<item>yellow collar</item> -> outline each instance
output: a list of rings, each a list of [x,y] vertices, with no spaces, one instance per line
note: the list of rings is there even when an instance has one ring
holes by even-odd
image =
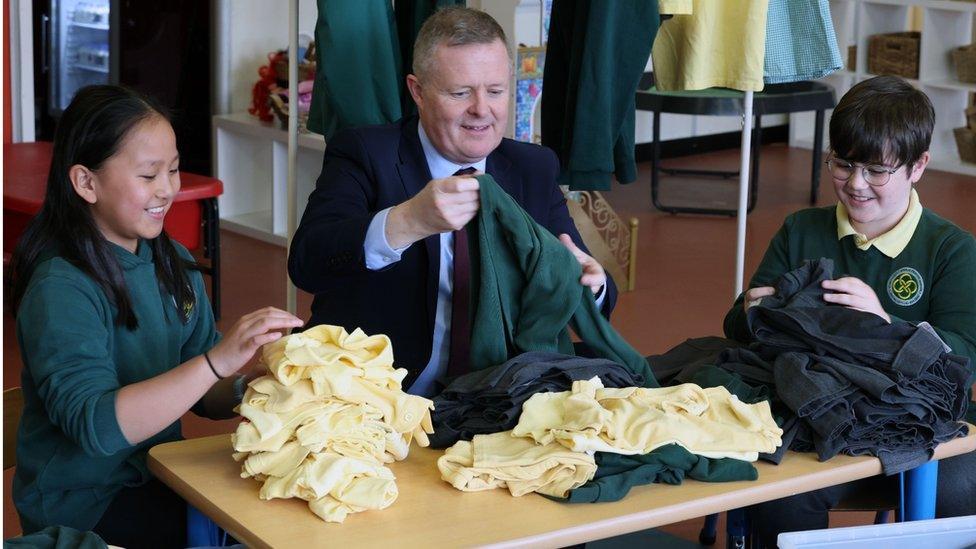
[[[839,240],[847,236],[853,235],[855,244],[860,250],[866,250],[873,246],[890,258],[896,258],[907,246],[919,222],[923,210],[916,191],[912,189],[908,210],[899,222],[890,230],[872,239],[868,239],[865,235],[858,233],[850,222],[848,213],[845,206],[839,201],[836,210],[837,234]]]

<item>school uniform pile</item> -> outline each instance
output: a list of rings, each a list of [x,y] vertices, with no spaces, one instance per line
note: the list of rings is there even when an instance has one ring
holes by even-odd
[[[386,508],[396,500],[398,493],[394,475],[386,465],[405,458],[414,439],[420,446],[428,446],[428,434],[433,432],[430,415],[433,405],[430,400],[402,392],[401,383],[407,370],[393,368],[392,344],[385,335],[368,336],[358,329],[349,334],[341,327],[321,325],[266,345],[261,352],[269,373],[251,382],[237,411],[244,418],[232,438],[235,460],[242,462],[242,478],[251,477],[263,483],[258,497],[265,499],[298,497],[309,502],[310,510],[327,522],[342,522],[349,513]]]
[[[612,501],[622,498],[631,486],[653,482],[680,483],[685,473],[700,480],[717,481],[756,479],[756,471],[748,462],[757,460],[759,452],[773,452],[781,443],[782,432],[771,415],[768,402],[745,404],[722,387],[704,389],[691,383],[669,388],[605,388],[598,376],[589,380],[575,381],[570,391],[536,393],[525,402],[517,424],[512,430],[473,436],[470,441],[460,440],[437,461],[443,479],[461,491],[475,491],[507,487],[515,497],[532,491],[571,502],[592,501]]]

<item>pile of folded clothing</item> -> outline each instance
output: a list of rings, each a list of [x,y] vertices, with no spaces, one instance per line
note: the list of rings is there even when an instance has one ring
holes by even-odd
[[[622,387],[643,386],[644,379],[618,363],[605,359],[580,357],[550,352],[527,352],[519,355],[498,366],[476,371],[457,377],[434,400],[435,408],[432,417],[435,432],[429,437],[432,448],[445,448],[461,440],[470,440],[475,434],[489,434],[512,429],[518,421],[523,403],[536,393],[569,391],[573,382],[599,377],[606,387]]]
[[[816,451],[822,461],[839,454],[878,456],[887,475],[913,468],[929,460],[936,445],[967,433],[967,426],[961,422],[968,405],[966,391],[970,369],[969,359],[952,353],[928,323],[889,322],[876,315],[825,302],[821,282],[832,278],[833,262],[828,259],[805,262],[801,267],[782,276],[774,285],[776,293],[747,310],[747,319],[754,341],[748,348],[736,347],[722,351],[714,362],[720,370],[695,363],[693,374],[675,376],[705,386],[724,385],[746,402],[770,398],[773,412],[784,431],[784,445],[767,459],[778,463],[787,448],[799,451]]]
[[[261,482],[260,499],[297,497],[308,501],[310,509],[325,521],[342,522],[349,513],[389,507],[398,495],[395,477],[385,465],[407,457],[411,441],[415,439],[420,446],[428,446],[427,435],[432,432],[430,400],[402,392],[401,383],[407,371],[393,368],[393,353],[389,339],[383,335],[368,336],[358,329],[349,334],[341,327],[321,325],[266,345],[261,352],[269,374],[251,381],[238,410],[243,419],[232,438],[236,461],[242,461],[242,478],[252,477]]]
[[[685,474],[697,479],[715,481],[756,479],[756,471],[749,461],[756,461],[759,452],[772,452],[780,443],[781,432],[770,414],[768,403],[746,404],[723,388],[704,389],[692,384],[668,388],[605,388],[599,377],[574,382],[570,391],[536,393],[525,401],[516,426],[510,431],[476,435],[469,441],[458,441],[437,462],[443,479],[462,491],[474,491],[505,487],[516,497],[532,491],[571,502],[610,501],[622,498],[631,486],[653,482],[680,483]]]

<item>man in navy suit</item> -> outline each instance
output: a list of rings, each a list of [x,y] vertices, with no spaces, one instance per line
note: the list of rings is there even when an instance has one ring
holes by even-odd
[[[409,370],[403,385],[413,394],[433,395],[446,372],[451,343],[455,233],[476,215],[479,205],[478,180],[458,172],[488,172],[536,221],[556,235],[576,256],[584,269],[580,283],[591,287],[604,315],[610,315],[617,290],[598,262],[588,255],[556,183],[559,167],[555,153],[547,148],[503,138],[507,125],[513,64],[503,30],[488,14],[467,8],[445,8],[426,20],[415,43],[413,74],[407,75],[407,85],[420,114],[389,125],[358,128],[338,133],[328,144],[321,172],[293,240],[289,256],[289,275],[296,286],[315,295],[309,325],[330,324],[362,329],[368,334],[385,333],[392,340],[396,366]]]

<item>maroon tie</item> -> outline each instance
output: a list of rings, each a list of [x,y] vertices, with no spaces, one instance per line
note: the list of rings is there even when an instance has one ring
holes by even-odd
[[[462,228],[453,232],[453,280],[452,303],[452,316],[450,338],[450,347],[447,373],[449,377],[454,377],[468,372],[470,357],[470,262],[466,229]],[[457,171],[453,175],[465,175],[475,172],[475,168],[465,168]]]

